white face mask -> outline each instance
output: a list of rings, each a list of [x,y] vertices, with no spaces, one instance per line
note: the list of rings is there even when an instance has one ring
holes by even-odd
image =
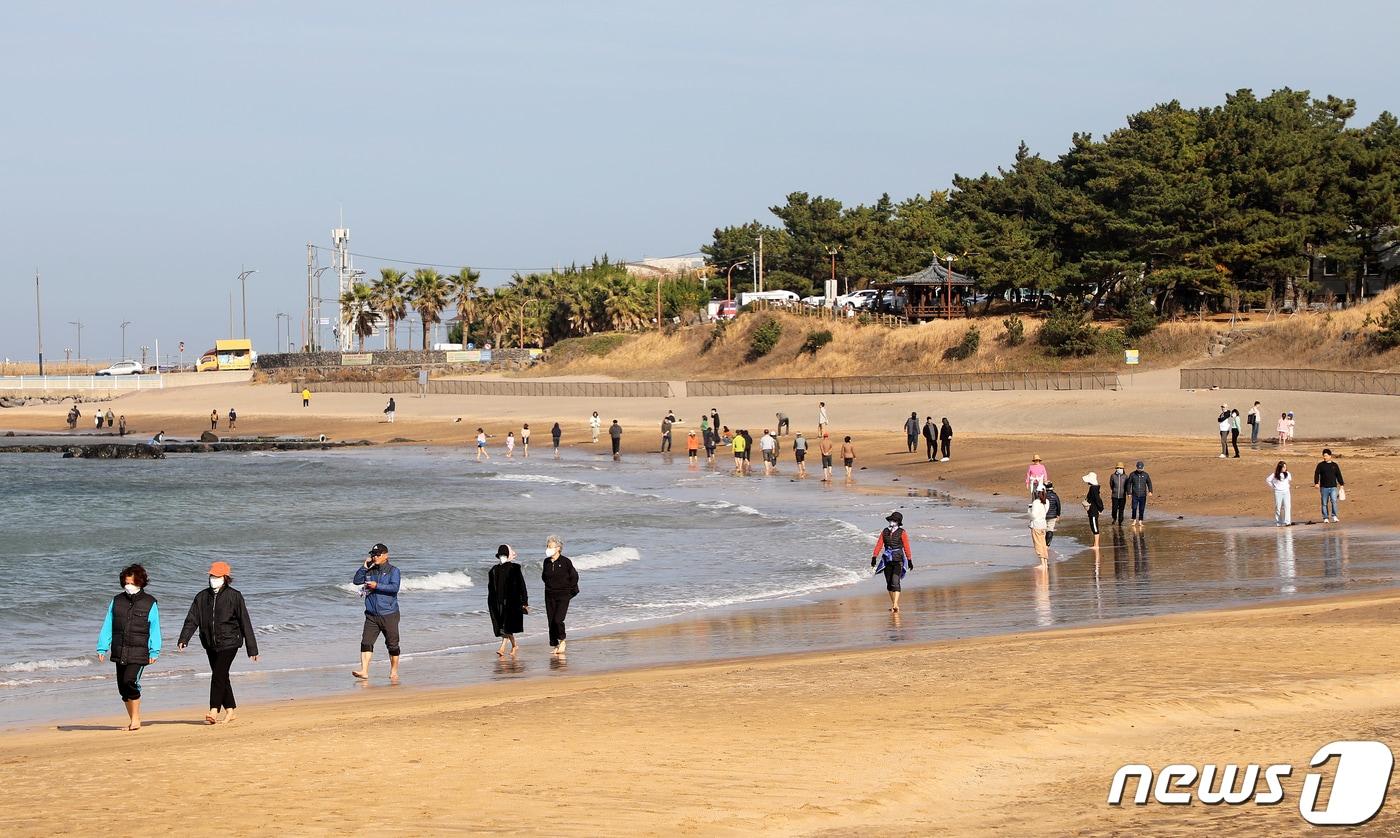
[[[559,551],[558,547],[548,547],[546,550],[546,557],[552,559],[558,555]]]
[[[134,584],[126,584],[123,586],[126,593],[133,596],[141,592],[141,588]]]
[[[224,584],[224,578],[219,576],[211,576],[209,579],[209,587],[215,591],[220,590]]]

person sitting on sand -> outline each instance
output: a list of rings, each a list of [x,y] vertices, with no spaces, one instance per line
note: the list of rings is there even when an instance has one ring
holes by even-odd
[[[488,608],[495,636],[502,638],[497,651],[498,656],[505,656],[508,644],[510,656],[515,657],[518,651],[517,634],[523,632],[523,616],[529,613],[528,592],[522,570],[516,561],[517,553],[508,545],[499,545],[496,555],[497,563],[488,571]]]
[[[361,655],[360,668],[352,673],[357,679],[367,679],[376,639],[382,634],[390,659],[390,681],[397,684],[401,648],[399,631],[400,617],[398,598],[401,581],[400,570],[389,563],[389,551],[386,545],[377,542],[369,551],[368,556],[354,574],[353,583],[361,587],[361,594],[364,599],[364,619],[360,649]]]
[[[894,511],[885,519],[890,525],[882,530],[875,543],[871,561],[876,574],[884,573],[891,605],[889,610],[893,613],[898,613],[902,578],[913,569],[912,558],[908,536],[902,525],[902,512]]]
[[[157,600],[145,590],[150,581],[143,565],[133,563],[122,570],[118,578],[124,590],[114,596],[109,605],[96,647],[99,662],[109,658],[115,666],[118,690],[128,713],[129,721],[126,730],[135,731],[141,729],[140,702],[142,696],[141,677],[146,667],[155,663],[161,653],[162,641]]]

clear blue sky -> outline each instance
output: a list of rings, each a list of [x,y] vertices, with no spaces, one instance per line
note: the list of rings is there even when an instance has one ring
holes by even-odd
[[[976,174],[1008,161],[1021,138],[1047,157],[1063,153],[1073,130],[1101,133],[1121,125],[1125,115],[1175,97],[1189,106],[1214,104],[1236,88],[1297,88],[1358,99],[1360,121],[1399,107],[1393,45],[1400,4],[1312,2],[708,2],[699,3],[221,2],[7,4],[0,12],[0,290],[0,357],[34,358],[33,269],[43,273],[45,354],[61,359],[82,320],[84,355],[102,359],[120,354],[119,322],[129,319],[128,356],[142,343],[202,350],[228,330],[228,298],[242,264],[259,270],[248,282],[249,330],[259,350],[273,350],[275,313],[292,312],[299,332],[304,302],[306,241],[327,245],[341,205],[356,253],[496,268],[541,268],[607,254],[626,259],[694,252],[716,227],[763,216],[790,191],[807,190],[852,203],[943,188],[953,173]],[[506,280],[510,271],[486,271],[489,285]],[[359,258],[356,265],[376,274],[381,262]]]

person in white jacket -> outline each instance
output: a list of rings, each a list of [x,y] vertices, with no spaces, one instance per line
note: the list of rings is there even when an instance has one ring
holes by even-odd
[[[1285,461],[1279,461],[1274,470],[1266,479],[1266,483],[1272,488],[1274,495],[1274,503],[1275,525],[1279,527],[1291,526],[1291,489],[1292,475],[1287,469]]]
[[[597,411],[594,411],[589,419],[589,424],[591,435],[591,442],[595,444],[598,442],[601,425],[601,420]]]
[[[1042,565],[1048,564],[1049,551],[1046,540],[1047,520],[1047,515],[1049,508],[1047,493],[1043,487],[1037,490],[1028,506],[1029,522],[1034,549]]]

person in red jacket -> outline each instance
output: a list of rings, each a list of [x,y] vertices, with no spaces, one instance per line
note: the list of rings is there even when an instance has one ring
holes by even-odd
[[[901,581],[905,574],[913,569],[909,538],[902,525],[902,512],[894,511],[886,519],[889,524],[880,534],[874,546],[871,562],[871,566],[875,568],[875,572],[884,574],[891,603],[890,612],[899,613],[899,600],[901,589]]]

